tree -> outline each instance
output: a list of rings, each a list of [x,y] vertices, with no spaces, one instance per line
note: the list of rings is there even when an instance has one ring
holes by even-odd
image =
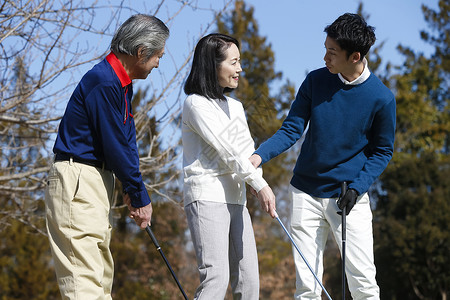
[[[179,187],[179,169],[176,161],[179,157],[179,145],[167,148],[162,146],[163,139],[156,116],[148,117],[148,123],[143,127],[139,127],[138,149],[141,161],[145,161],[145,166],[142,170],[142,174],[149,191],[156,191],[152,196],[153,215],[152,220],[152,228],[166,256],[187,293],[194,290],[197,284],[195,254],[185,248],[188,241],[186,234],[187,224],[182,205],[182,193]],[[159,254],[145,232],[138,229],[133,220],[128,217],[129,211],[123,203],[121,194],[122,188],[118,180],[116,186],[116,204],[114,208],[114,230],[111,244],[111,248],[116,267],[116,273],[113,286],[113,296],[120,299],[125,298],[140,299],[144,298],[157,299],[172,299],[180,293],[174,281],[168,280],[171,276]],[[147,91],[139,89],[133,98],[132,105],[137,108],[139,113],[145,102]],[[167,126],[179,126],[175,118]],[[147,101],[153,102],[156,100],[151,98]],[[151,149],[152,153],[148,153]]]
[[[438,12],[422,5],[425,18],[431,30],[421,32],[422,39],[435,46],[435,52],[428,59],[424,54],[400,45],[398,49],[405,57],[405,63],[397,68],[398,74],[392,75],[397,101],[397,124],[395,153],[391,163],[381,177],[383,190],[379,195],[376,212],[376,221],[379,225],[375,229],[378,242],[376,256],[379,268],[378,277],[384,299],[447,299],[450,288],[450,277],[448,252],[450,248],[450,234],[447,228],[450,220],[450,206],[448,202],[450,195],[449,181],[450,169],[449,142],[450,122],[448,89],[450,64],[449,45],[450,39],[449,20],[450,4],[446,1],[440,1]]]
[[[0,227],[0,231],[16,219],[41,231],[43,228],[36,228],[37,218],[42,218],[42,211],[36,212],[37,201],[43,198],[46,176],[51,158],[50,143],[61,113],[60,103],[68,97],[67,92],[73,87],[74,79],[67,75],[81,66],[96,60],[102,53],[94,47],[87,45],[82,47],[74,43],[76,36],[83,33],[95,35],[110,35],[110,26],[118,16],[114,14],[96,29],[93,25],[95,13],[99,8],[94,2],[92,6],[81,2],[70,1],[60,5],[50,1],[12,1],[6,0],[0,7],[1,20],[0,25],[0,47],[2,54],[0,62],[0,138],[2,152],[0,180],[1,210],[1,221],[5,226]],[[14,203],[15,211],[5,210],[5,202]],[[70,79],[64,78],[67,84],[61,84],[60,78],[64,75]],[[86,59],[85,54],[93,55]]]
[[[124,6],[124,1],[56,1],[44,0],[17,1],[5,0],[0,6],[0,133],[1,168],[0,173],[0,200],[1,278],[0,299],[52,299],[57,296],[56,283],[53,273],[45,227],[44,190],[46,186],[46,176],[52,161],[52,148],[58,124],[70,94],[84,72],[105,55],[112,36],[123,16],[142,12],[137,7],[145,6],[147,2],[138,3],[133,0],[133,7]],[[167,219],[154,218],[154,225],[161,224],[159,231],[166,236],[161,241],[173,238],[174,244],[166,248],[166,254],[174,263],[174,267],[191,265],[189,260],[184,260],[186,254],[177,253],[173,249],[185,248],[183,213],[180,207],[181,200],[179,190],[175,189],[179,172],[179,143],[176,136],[167,135],[167,128],[179,128],[179,95],[166,106],[165,101],[173,91],[180,90],[193,49],[187,47],[185,58],[178,66],[175,62],[173,73],[162,74],[162,88],[160,92],[137,92],[133,102],[141,166],[147,188],[152,195],[155,210]],[[119,186],[114,197],[113,212],[115,217],[122,216],[121,220],[114,219],[120,229],[113,239],[114,249],[118,249],[116,268],[125,272],[116,277],[114,293],[124,295],[124,290],[131,291],[137,286],[135,281],[126,280],[135,272],[124,267],[130,260],[129,253],[122,249],[136,251],[135,267],[141,267],[140,272],[161,273],[154,284],[158,289],[170,291],[161,265],[156,263],[140,264],[139,256],[159,257],[153,248],[126,216],[126,210],[121,198],[121,191]],[[145,9],[146,13],[165,16],[162,20],[170,26],[182,10],[189,9],[220,14],[230,4],[230,0],[217,9],[199,6],[196,1],[171,1],[171,10],[165,9],[169,0],[161,0],[151,4],[151,9]],[[139,286],[145,291],[148,277],[140,276]],[[164,114],[154,113],[158,105],[163,108]],[[188,283],[194,277],[188,272],[184,272]],[[147,291],[143,293],[161,299],[155,293]],[[202,29],[201,35],[210,28],[211,22]],[[129,247],[131,241],[135,247]],[[167,299],[174,293],[168,293]]]
[[[0,260],[0,299],[28,299],[51,300],[60,298],[58,287],[53,269],[48,267],[51,265],[50,258],[50,252],[48,240],[44,238],[41,233],[17,220],[12,220],[6,229],[0,231],[0,251],[1,255]],[[44,224],[38,224],[40,228]]]
[[[231,13],[227,14],[217,22],[218,32],[230,35],[236,38],[240,44],[241,64],[243,70],[238,89],[232,95],[241,101],[245,109],[250,130],[257,146],[273,135],[280,126],[294,97],[295,89],[289,81],[285,82],[278,92],[271,91],[271,85],[282,79],[282,73],[274,71],[274,54],[266,38],[260,36],[257,22],[253,17],[254,7],[247,7],[244,1],[236,1],[234,9]],[[261,297],[265,299],[280,299],[292,296],[294,291],[295,275],[290,245],[280,227],[265,213],[261,211],[257,199],[247,192],[247,205],[252,216],[259,256],[261,289]],[[264,165],[264,177],[277,195],[277,205],[278,211],[281,217],[288,204],[283,199],[283,192],[287,187],[297,152],[294,151],[280,155]]]
[[[51,150],[58,124],[70,94],[84,72],[105,55],[111,38],[123,14],[131,15],[140,12],[132,7],[126,7],[122,1],[68,1],[61,3],[47,0],[43,1],[16,1],[6,0],[0,7],[0,47],[2,54],[0,58],[0,131],[1,152],[0,194],[10,199],[28,198],[31,202],[42,200],[46,177],[53,156]],[[167,74],[162,91],[158,94],[151,95],[150,100],[142,101],[135,117],[136,125],[139,129],[137,138],[139,142],[149,127],[149,123],[152,119],[164,126],[175,123],[179,107],[178,100],[168,106],[164,115],[151,119],[151,110],[162,103],[173,90],[178,90],[186,72],[186,66],[189,61],[192,50],[188,50],[185,61],[175,68],[174,74]],[[153,141],[159,137],[154,135],[148,145],[147,157],[141,159],[143,168],[159,169],[170,163],[161,158],[148,157],[152,152]],[[187,8],[196,9],[215,10],[200,7],[193,1],[184,1],[176,4],[176,9],[167,15],[167,23],[172,22],[181,11]],[[24,218],[36,215],[31,204],[17,216],[32,226],[34,221]],[[167,0],[159,0],[147,13],[157,15]],[[4,223],[18,215],[0,209]],[[156,194],[163,184],[147,186]],[[161,155],[165,155],[172,150],[166,149]],[[109,16],[100,19],[96,15]],[[206,30],[212,25],[207,23]],[[224,2],[224,10],[228,4]],[[167,147],[174,148],[176,144]]]

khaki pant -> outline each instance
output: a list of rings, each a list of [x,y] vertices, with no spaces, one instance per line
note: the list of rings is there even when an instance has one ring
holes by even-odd
[[[47,227],[52,254],[54,261],[56,274],[61,294],[63,299],[91,300],[96,299],[111,299],[111,293],[113,278],[113,260],[109,247],[111,236],[110,209],[114,185],[114,177],[112,172],[70,161],[58,161],[52,165],[48,178],[48,187],[46,193],[46,207]]]

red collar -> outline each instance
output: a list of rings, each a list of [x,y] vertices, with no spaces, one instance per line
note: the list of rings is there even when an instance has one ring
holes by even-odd
[[[121,82],[123,88],[124,87],[128,85],[132,82],[128,75],[123,66],[119,60],[113,52],[111,52],[106,58],[106,59],[109,63],[118,77]]]

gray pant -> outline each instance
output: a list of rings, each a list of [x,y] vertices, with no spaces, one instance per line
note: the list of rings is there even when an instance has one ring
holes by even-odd
[[[259,282],[258,261],[254,234],[249,213],[245,206],[232,204],[218,203],[206,201],[196,201],[186,206],[185,211],[196,254],[200,279],[200,284],[196,291],[194,299],[201,300],[224,299],[230,281],[234,299],[259,299]]]

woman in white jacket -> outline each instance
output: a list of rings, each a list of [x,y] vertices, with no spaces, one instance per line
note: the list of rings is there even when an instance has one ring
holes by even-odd
[[[184,91],[188,96],[184,104],[182,116],[183,165],[184,175],[184,202],[188,223],[196,253],[200,280],[200,284],[195,293],[196,300],[224,299],[230,281],[234,299],[259,299],[259,278],[257,252],[251,220],[246,205],[246,183],[255,190],[262,209],[274,217],[275,213],[275,197],[271,189],[263,178],[261,169],[255,169],[248,159],[254,151],[254,142],[250,134],[242,103],[223,94],[238,87],[239,74],[242,70],[240,64],[239,42],[235,39],[223,34],[210,34],[199,41],[195,49],[192,68],[184,87]]]

